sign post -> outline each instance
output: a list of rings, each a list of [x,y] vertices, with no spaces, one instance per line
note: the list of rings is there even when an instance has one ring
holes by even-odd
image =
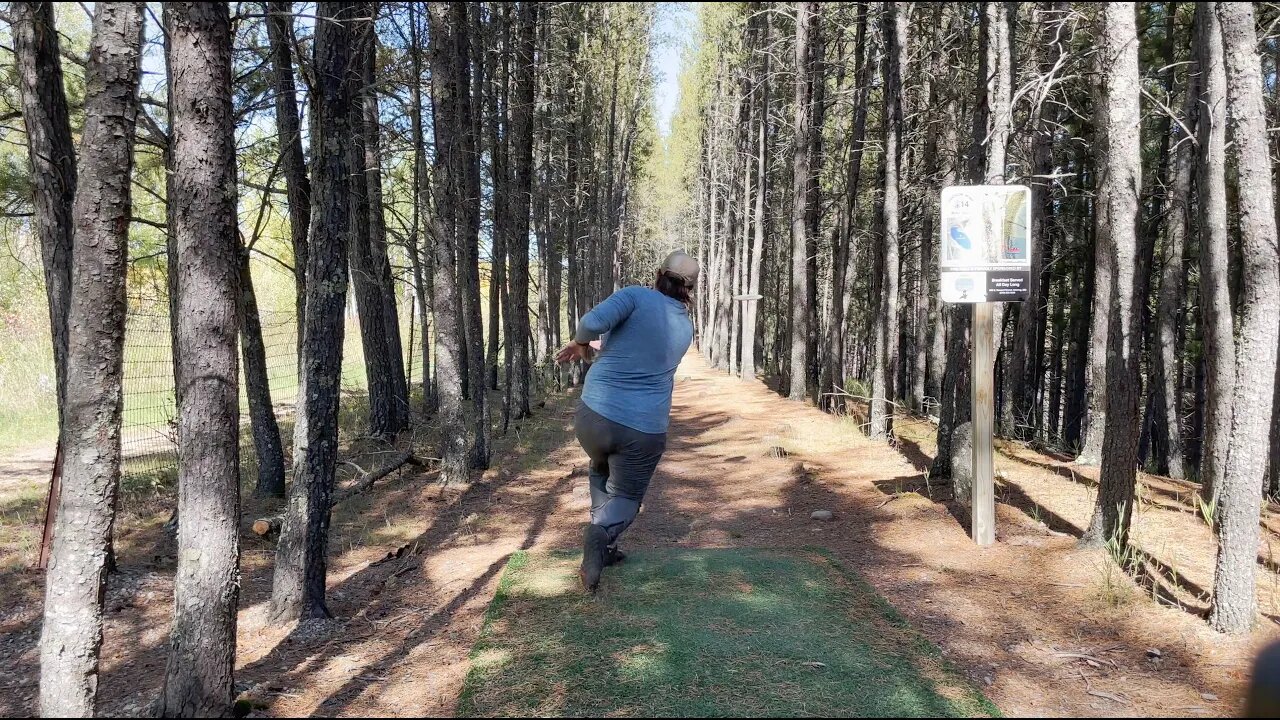
[[[1031,281],[1030,188],[1018,185],[958,186],[944,188],[941,193],[940,252],[940,292],[943,302],[973,304],[971,388],[972,420],[972,460],[971,533],[976,545],[985,546],[995,543],[994,472],[994,406],[995,304],[1001,302],[1022,302],[1029,298]]]

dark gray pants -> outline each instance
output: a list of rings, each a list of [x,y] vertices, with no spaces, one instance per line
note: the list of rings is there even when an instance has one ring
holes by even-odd
[[[575,418],[575,429],[578,440],[590,458],[589,469],[591,501],[591,523],[605,528],[613,544],[636,518],[653,474],[665,449],[666,434],[650,434],[641,432],[612,421],[600,415],[581,402]]]

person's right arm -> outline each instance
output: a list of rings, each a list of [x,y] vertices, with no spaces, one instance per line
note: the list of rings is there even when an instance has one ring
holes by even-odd
[[[629,317],[636,307],[634,291],[630,288],[625,288],[612,294],[580,319],[572,341],[566,345],[557,353],[556,362],[562,363],[578,360],[590,360],[593,346],[598,347],[598,339],[604,334],[614,329]]]
[[[628,318],[636,306],[634,291],[630,288],[625,288],[612,294],[584,316],[577,325],[574,340],[579,343],[585,343],[596,339],[615,328]]]

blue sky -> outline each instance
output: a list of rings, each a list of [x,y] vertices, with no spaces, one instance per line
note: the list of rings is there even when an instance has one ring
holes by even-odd
[[[678,86],[679,75],[685,47],[692,38],[696,24],[696,16],[692,3],[682,2],[661,3],[659,10],[655,41],[652,48],[652,62],[658,78],[655,95],[659,131],[665,136],[669,133],[672,118],[677,107],[679,91]]]

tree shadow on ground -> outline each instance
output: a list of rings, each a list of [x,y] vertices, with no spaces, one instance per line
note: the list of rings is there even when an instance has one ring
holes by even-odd
[[[1081,528],[1035,504],[1015,483],[1003,486],[1001,500],[1021,518],[1009,531],[1001,552],[1030,553],[1031,557],[997,569],[964,558],[970,552],[963,514],[951,507],[949,487],[933,485],[931,499],[922,474],[903,474],[869,483],[872,493],[858,489],[857,461],[832,461],[798,452],[786,459],[764,457],[763,441],[757,453],[722,446],[722,438],[703,429],[715,411],[694,404],[677,409],[679,449],[689,456],[680,468],[660,467],[653,494],[629,541],[644,547],[723,545],[771,548],[822,546],[870,578],[932,636],[967,647],[999,638],[997,678],[1012,673],[1015,682],[1053,688],[1062,707],[1081,711],[1075,688],[1061,678],[1076,660],[1054,654],[1060,651],[1119,653],[1117,671],[1095,675],[1099,687],[1119,687],[1123,667],[1165,687],[1171,695],[1214,683],[1191,657],[1166,648],[1164,657],[1179,656],[1157,667],[1143,654],[1149,640],[1142,621],[1116,613],[1036,611],[1035,607],[1080,607],[1082,593],[1093,593],[1087,582],[1048,583],[1039,563],[1062,563],[1056,557],[1081,553],[1074,545]],[[956,562],[942,562],[925,548],[911,553],[881,538],[882,529],[913,527],[916,517],[958,553]],[[978,628],[972,612],[962,620],[945,611],[949,602],[978,603]],[[990,597],[991,591],[1006,587],[1022,597],[1020,611]],[[1147,571],[1168,584],[1169,565],[1150,557]],[[809,508],[831,509],[836,519],[828,523],[807,520]],[[1048,656],[1045,662],[1030,662],[1023,656],[1038,653]],[[952,530],[932,519],[944,511]],[[915,468],[927,457],[916,445]],[[741,468],[753,478],[738,478],[732,468]],[[1045,638],[1057,638],[1058,646],[1044,646]],[[781,413],[765,415],[772,421],[782,421]],[[1201,589],[1182,583],[1182,589],[1194,593]],[[803,472],[795,472],[796,461],[803,461]],[[751,412],[743,411],[744,422],[752,421]],[[771,477],[786,479],[763,486]],[[1092,562],[1107,562],[1089,553]]]
[[[1131,552],[1115,560],[1136,584],[1156,602],[1183,610],[1196,617],[1206,617],[1211,593],[1203,586],[1188,579],[1171,563],[1160,558],[1134,542]],[[1084,528],[1037,502],[1015,481],[1003,477],[996,482],[997,502],[1016,508],[1029,518],[1042,522],[1050,531],[1069,535],[1078,540],[1084,535]],[[998,455],[1008,461],[1049,472],[1073,483],[1096,489],[1098,480],[1064,456],[1037,452],[1046,458],[1029,457],[1020,443],[998,440]],[[1176,481],[1160,477],[1142,478],[1143,505],[1179,514],[1197,516],[1197,510],[1187,501],[1198,486],[1188,481]],[[971,526],[970,510],[944,492],[941,497],[917,481],[909,488],[943,504],[961,528],[968,532]],[[898,437],[895,444],[905,457],[916,468],[927,467],[933,460],[918,438]],[[1272,572],[1280,572],[1280,562],[1259,552],[1258,563]],[[884,492],[893,493],[892,485],[882,481],[875,484]],[[1185,485],[1187,490],[1176,489]]]
[[[149,481],[121,488],[122,496],[146,498],[148,505],[165,506],[137,525],[118,526],[116,546],[121,571],[108,577],[105,638],[99,684],[99,712],[107,714],[143,714],[162,680],[167,654],[174,562],[172,537],[162,529],[177,492],[172,482],[153,484]],[[13,682],[0,683],[0,716],[32,715],[38,678],[37,648],[44,573],[19,568],[0,572],[0,579],[10,591],[0,612],[0,672]],[[417,583],[415,592],[402,597],[387,590],[387,579],[403,578],[407,564],[423,559],[413,551],[399,563],[377,563],[329,586],[332,607],[350,622],[387,608],[420,606],[424,595],[447,590]],[[251,533],[253,519],[277,513],[281,499],[254,497],[252,472],[243,477],[241,531],[241,612],[269,601],[275,544]],[[315,665],[311,660],[331,658],[343,652],[342,631],[318,638],[301,625],[264,657],[237,670],[237,687],[244,688],[260,681],[273,684],[278,677],[300,682]],[[505,472],[479,478],[449,502],[439,502],[435,521],[412,542],[429,554],[439,544],[469,533],[467,516],[492,504],[494,494],[520,482],[519,473]],[[364,395],[343,391],[343,456],[375,467],[377,454],[387,447],[352,430],[363,422]],[[413,509],[405,499],[423,486],[424,475],[400,473],[379,483],[368,495],[384,497],[387,502],[375,503],[362,498],[349,502],[360,511],[382,512],[377,521],[387,521],[388,502],[400,517]],[[552,414],[557,403],[566,404],[568,395],[551,399],[553,410],[540,410],[544,418],[512,427],[516,431],[499,443],[500,450],[526,443],[531,433],[562,441],[562,425]],[[428,616],[419,635],[427,637],[455,611],[483,590],[503,565],[497,560],[488,572]],[[504,465],[533,465],[546,457],[537,446],[500,456]],[[528,515],[531,522],[526,543],[537,540],[553,508],[548,503]],[[346,550],[349,539],[335,521],[330,542],[331,572],[338,570],[333,561]],[[43,496],[20,500],[24,509],[33,511],[43,506]],[[567,477],[545,499],[552,504],[569,481]],[[284,444],[288,447],[288,428],[282,428]]]

